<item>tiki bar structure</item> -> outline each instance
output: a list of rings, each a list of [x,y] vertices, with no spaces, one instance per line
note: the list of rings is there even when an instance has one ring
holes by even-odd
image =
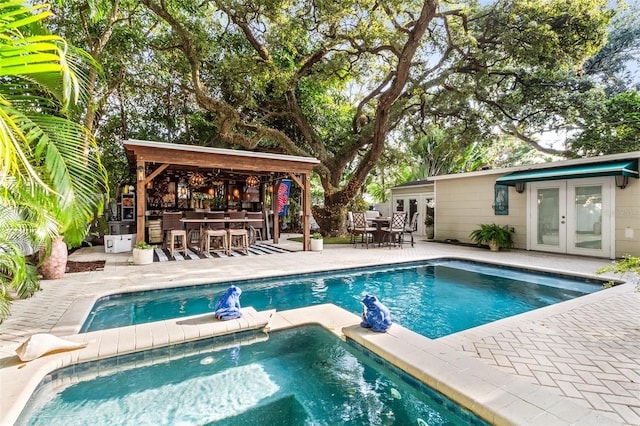
[[[129,164],[136,177],[135,200],[127,200],[124,193],[122,201],[122,217],[136,222],[136,242],[152,239],[150,223],[159,221],[163,213],[169,211],[193,212],[235,211],[262,212],[264,218],[269,218],[274,211],[274,219],[271,224],[266,220],[267,235],[271,234],[274,244],[278,242],[279,229],[278,212],[278,189],[282,189],[281,183],[296,184],[301,188],[301,217],[303,233],[303,249],[309,251],[311,206],[310,187],[310,173],[319,162],[316,158],[276,154],[137,140],[125,140],[124,146]]]

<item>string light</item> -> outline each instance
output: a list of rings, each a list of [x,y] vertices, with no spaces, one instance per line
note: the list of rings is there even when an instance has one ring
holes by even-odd
[[[260,183],[260,181],[258,177],[253,175],[246,177],[246,183],[248,187],[257,187]]]
[[[194,174],[190,176],[189,181],[190,185],[194,187],[200,187],[204,185],[204,177],[200,174],[198,173],[194,173]]]

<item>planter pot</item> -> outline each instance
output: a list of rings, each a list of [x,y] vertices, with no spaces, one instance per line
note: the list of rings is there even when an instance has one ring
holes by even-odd
[[[312,251],[322,251],[323,249],[323,239],[311,239],[310,242],[310,246]]]
[[[132,252],[133,260],[134,265],[144,265],[153,263],[153,257],[154,249],[145,249],[133,248]]]
[[[61,236],[53,240],[51,250],[50,256],[46,258],[38,270],[42,275],[43,279],[48,280],[60,279],[65,275],[68,255],[67,245]]]
[[[434,237],[434,226],[426,226],[426,237],[429,239],[433,239]]]
[[[488,243],[490,251],[495,252],[499,251],[500,247],[498,245],[494,240],[490,240]]]

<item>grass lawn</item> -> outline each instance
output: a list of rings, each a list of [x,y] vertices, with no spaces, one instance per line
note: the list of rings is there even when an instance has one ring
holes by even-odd
[[[349,235],[344,237],[324,237],[324,244],[348,244],[350,243],[350,239]],[[288,239],[292,241],[302,242],[303,237],[296,237]]]

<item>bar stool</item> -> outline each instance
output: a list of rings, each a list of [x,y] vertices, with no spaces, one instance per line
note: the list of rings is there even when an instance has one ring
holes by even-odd
[[[209,253],[222,249],[225,254],[229,255],[229,240],[227,232],[225,228],[225,224],[221,222],[212,222],[209,228],[202,230],[201,247],[201,251]],[[211,219],[224,220],[224,212],[216,212],[208,213],[207,217]]]
[[[248,225],[252,227],[255,233],[255,240],[257,240],[258,235],[261,242],[263,240],[262,231],[264,227],[264,217],[262,212],[246,212],[247,220]]]
[[[248,231],[245,229],[231,229],[227,230],[229,237],[229,252],[231,248],[240,249],[246,254],[248,254]]]
[[[248,254],[248,248],[249,244],[248,237],[248,232],[244,223],[229,223],[228,235],[229,241],[229,250],[233,248],[242,250],[245,254]],[[229,219],[246,219],[246,215],[245,212],[229,212]]]
[[[180,240],[178,251],[182,251],[187,256],[187,235],[186,230],[183,229],[182,222],[179,220],[183,217],[181,212],[172,213],[170,212],[164,212],[162,218],[162,226],[164,237],[164,247],[168,247],[171,256],[174,256],[176,239]]]
[[[227,236],[227,231],[224,229],[207,229],[202,231],[203,237],[201,240],[201,250],[207,253],[214,252],[217,250],[222,250],[225,254],[229,255],[230,251],[229,246],[229,242]]]

